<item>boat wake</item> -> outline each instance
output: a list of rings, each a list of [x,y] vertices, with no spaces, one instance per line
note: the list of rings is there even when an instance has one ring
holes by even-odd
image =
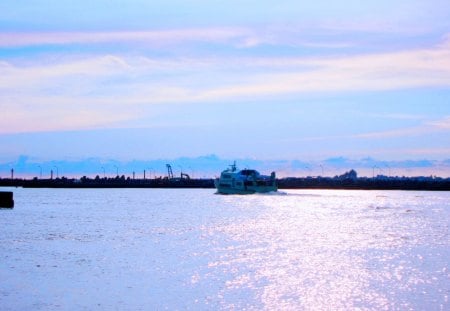
[[[280,191],[269,191],[271,192],[259,193],[254,193],[258,195],[269,196],[281,196],[290,195],[286,192]]]

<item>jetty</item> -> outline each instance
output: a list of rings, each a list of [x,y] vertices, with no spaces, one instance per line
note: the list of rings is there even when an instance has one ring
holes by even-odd
[[[394,177],[378,176],[373,178],[365,177],[357,177],[346,174],[333,177],[295,177],[277,178],[278,189],[325,189],[370,190],[413,190],[436,191],[450,191],[450,178],[430,177]],[[123,176],[112,178],[101,178],[98,176],[94,178],[84,176],[78,179],[65,177],[50,179],[22,179],[14,178],[0,179],[0,187],[46,188],[210,188],[214,188],[214,178],[196,179],[184,177],[174,178],[135,179]]]

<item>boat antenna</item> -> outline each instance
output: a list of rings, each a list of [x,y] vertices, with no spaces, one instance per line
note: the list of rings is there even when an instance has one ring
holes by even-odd
[[[232,172],[236,171],[236,162],[235,160],[231,166],[230,164]]]

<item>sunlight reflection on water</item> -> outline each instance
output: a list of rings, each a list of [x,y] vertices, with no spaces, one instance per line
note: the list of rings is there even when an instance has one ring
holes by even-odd
[[[291,192],[281,201],[275,196],[257,196],[241,200],[239,206],[258,206],[262,212],[258,217],[214,229],[231,237],[240,244],[236,248],[223,250],[224,255],[219,260],[210,263],[210,267],[219,267],[235,278],[226,282],[222,294],[245,287],[253,289],[264,309],[339,309],[360,308],[379,309],[428,308],[430,302],[439,309],[448,304],[449,285],[448,260],[449,250],[448,225],[449,217],[448,204],[443,198],[430,202],[422,197],[416,197],[403,193],[393,192],[379,197],[375,193],[342,191],[312,191],[308,192]],[[441,204],[445,205],[445,213],[441,214],[443,210]]]
[[[325,310],[364,309],[380,310],[401,309],[449,309],[450,279],[450,241],[449,236],[450,192],[348,191],[298,190],[265,195],[237,196],[214,195],[212,190],[165,190],[161,189],[79,190],[18,189],[16,193],[16,208],[12,211],[1,211],[0,224],[0,300],[5,309],[95,309],[110,308],[142,310],[150,308],[163,309],[242,309]]]

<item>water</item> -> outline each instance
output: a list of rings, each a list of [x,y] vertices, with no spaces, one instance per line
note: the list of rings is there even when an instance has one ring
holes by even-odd
[[[0,209],[0,310],[111,310],[188,309],[192,310],[237,309],[260,310],[337,310],[360,309],[383,310],[449,310],[450,280],[450,192],[350,191],[296,190],[267,195],[233,196],[214,195],[212,189],[13,189],[16,205],[13,210]]]

